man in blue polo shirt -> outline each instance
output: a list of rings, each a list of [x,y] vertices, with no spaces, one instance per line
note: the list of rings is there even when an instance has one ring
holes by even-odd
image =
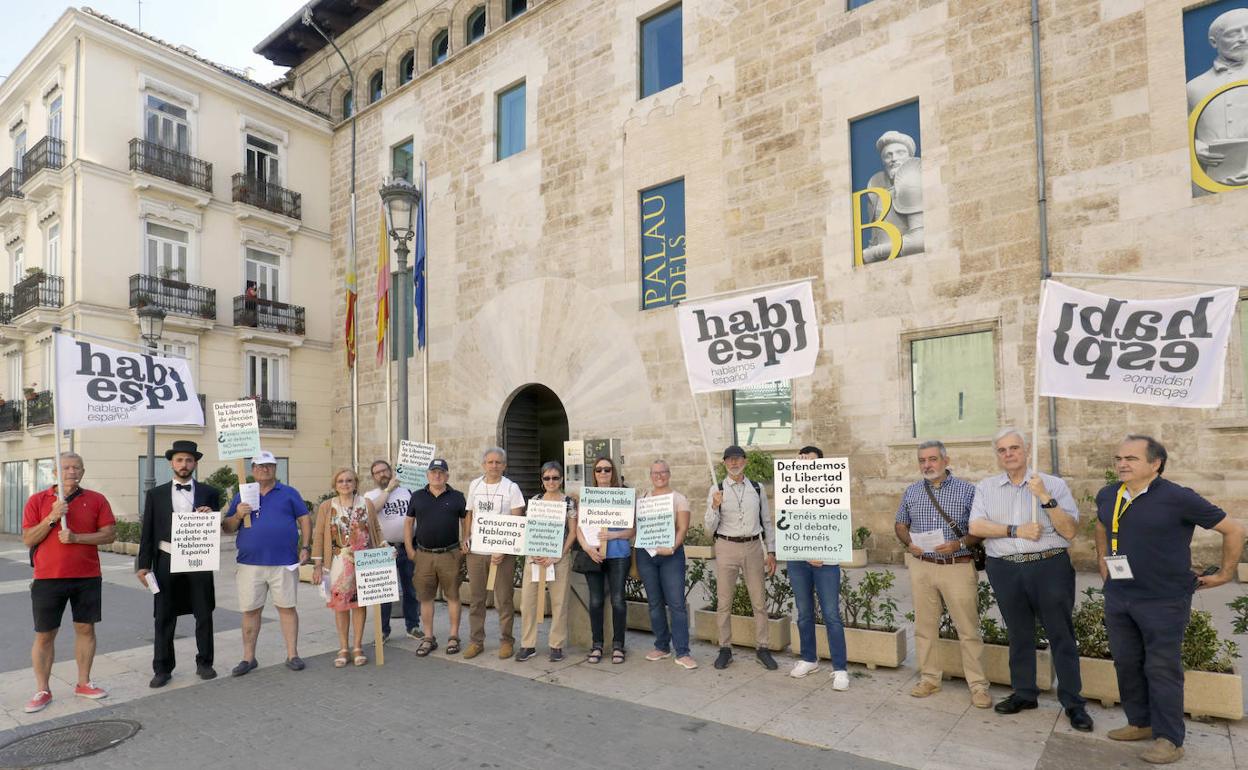
[[[1097,495],[1096,540],[1105,598],[1105,622],[1128,726],[1109,731],[1111,740],[1155,740],[1140,758],[1156,765],[1174,762],[1182,757],[1185,732],[1183,713],[1184,674],[1181,663],[1181,646],[1190,614],[1193,591],[1227,583],[1235,573],[1243,546],[1244,527],[1192,490],[1161,478],[1167,459],[1166,448],[1150,436],[1132,434],[1123,439],[1113,460],[1120,482],[1105,486]],[[1221,569],[1215,574],[1199,577],[1192,572],[1190,546],[1195,526],[1218,531],[1223,537]]]
[[[311,550],[311,524],[306,506],[298,490],[276,481],[276,459],[270,452],[262,451],[252,459],[252,475],[259,487],[260,505],[254,510],[235,493],[222,526],[227,533],[238,532],[236,581],[240,608],[242,613],[243,659],[232,671],[232,676],[242,676],[256,668],[255,650],[261,623],[261,613],[269,592],[277,610],[287,650],[286,666],[295,671],[304,670],[305,664],[297,654],[298,618],[296,609],[297,567],[308,560]]]

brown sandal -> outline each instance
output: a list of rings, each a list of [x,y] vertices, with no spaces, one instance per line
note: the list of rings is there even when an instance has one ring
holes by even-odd
[[[422,657],[428,656],[431,652],[437,649],[438,645],[436,638],[427,635],[419,644],[415,652],[416,655]]]
[[[450,655],[456,654],[460,652],[460,638],[456,636],[452,636],[448,638],[448,643],[445,650],[445,654]]]

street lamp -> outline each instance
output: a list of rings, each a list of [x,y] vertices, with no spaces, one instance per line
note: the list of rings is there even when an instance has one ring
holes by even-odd
[[[408,288],[411,283],[407,263],[409,253],[408,244],[415,234],[415,219],[421,192],[416,186],[404,179],[390,179],[381,185],[379,193],[385,207],[388,233],[394,241],[398,265],[397,329],[398,345],[398,438],[405,441],[408,437],[408,409],[407,344],[406,313],[410,303]]]
[[[149,355],[155,355],[158,349],[158,344],[163,334],[163,327],[166,316],[165,311],[159,307],[151,304],[147,304],[137,309],[137,313],[140,326],[141,337],[146,344]],[[145,495],[155,486],[155,425],[149,425],[147,429],[147,454],[145,466],[145,477],[143,481],[143,490]]]

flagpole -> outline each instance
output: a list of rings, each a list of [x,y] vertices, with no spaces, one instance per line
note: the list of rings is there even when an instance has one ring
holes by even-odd
[[[422,254],[418,256],[416,269],[420,272],[424,289],[423,302],[423,320],[424,342],[421,346],[422,354],[422,398],[423,442],[429,443],[430,424],[429,405],[429,348],[430,344],[429,327],[429,310],[430,298],[428,290],[428,246],[427,229],[429,200],[427,194],[427,163],[421,159],[421,203],[422,207],[421,230],[418,236],[423,244]],[[419,325],[422,318],[415,318]]]
[[[62,434],[60,426],[61,407],[59,401],[60,390],[59,373],[59,357],[56,343],[58,335],[62,333],[62,328],[54,325],[52,338],[53,350],[53,411],[54,433],[54,447],[55,453],[54,466],[57,483],[56,492],[58,502],[64,501],[63,484],[60,476],[61,470]],[[67,530],[67,512],[61,516],[60,526],[63,530]]]
[[[696,395],[693,389],[692,381],[688,380],[691,401],[699,429],[699,434],[701,438],[704,455],[712,486],[717,483],[715,476],[714,466],[711,453],[709,447],[704,422],[696,399]]]
[[[1036,355],[1033,376],[1032,422],[1031,429],[1031,456],[1030,463],[1033,473],[1039,473],[1038,466],[1038,431],[1041,373],[1043,358],[1038,342],[1039,338],[1039,327],[1037,335]],[[1031,522],[1038,522],[1039,516],[1039,500],[1032,494],[1031,499]],[[1039,318],[1043,318],[1047,279],[1043,279],[1041,283]]]
[[[1165,283],[1185,285],[1248,288],[1248,284],[1236,282],[1222,281],[1217,282],[1170,278],[1158,278],[1143,276],[1112,275],[1079,273],[1052,273],[1049,278],[1102,280],[1109,281],[1122,281],[1152,283]]]

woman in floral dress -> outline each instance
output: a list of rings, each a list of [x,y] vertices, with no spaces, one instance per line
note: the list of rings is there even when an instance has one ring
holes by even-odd
[[[367,609],[358,606],[353,552],[386,545],[380,534],[379,524],[373,504],[358,493],[358,477],[352,469],[341,468],[333,476],[335,495],[318,507],[313,545],[313,581],[319,584],[325,575],[324,568],[328,565],[328,607],[334,611],[340,646],[334,665],[340,668],[348,664],[348,631],[353,631],[354,645],[350,650],[354,666],[364,666],[368,661],[362,648]]]

